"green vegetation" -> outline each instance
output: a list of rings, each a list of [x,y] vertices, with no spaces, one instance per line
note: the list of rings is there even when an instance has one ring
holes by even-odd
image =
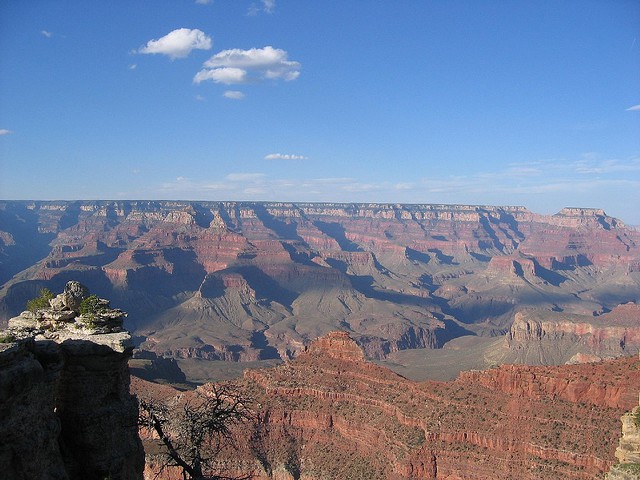
[[[306,455],[308,459],[307,471],[320,478],[337,478],[347,480],[380,480],[388,478],[383,465],[374,465],[375,459],[369,459],[355,452],[345,451],[338,448],[331,440],[330,442],[317,444],[307,449]]]
[[[52,292],[46,288],[42,288],[39,293],[39,296],[35,298],[28,301],[26,305],[27,310],[33,313],[40,309],[48,308],[50,306],[49,301],[55,297]]]
[[[16,340],[15,336],[9,333],[4,333],[0,334],[0,344],[7,343],[11,343],[15,341],[17,341]]]
[[[640,474],[640,464],[633,463],[630,463],[626,464],[618,464],[614,467],[622,471],[631,473],[636,474]]]
[[[106,310],[106,306],[101,303],[99,298],[95,295],[91,295],[82,301],[80,305],[79,310],[80,315],[90,320],[94,319],[96,315],[105,310]]]
[[[407,434],[406,440],[408,447],[419,447],[423,445],[425,441],[425,434],[423,429],[419,427],[412,427]]]

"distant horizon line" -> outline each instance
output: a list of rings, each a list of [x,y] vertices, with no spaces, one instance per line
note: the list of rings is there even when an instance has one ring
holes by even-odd
[[[142,202],[175,203],[193,203],[226,204],[232,203],[241,204],[263,204],[294,205],[333,205],[356,206],[366,205],[373,206],[377,205],[384,206],[417,206],[444,207],[495,208],[524,210],[535,214],[536,212],[523,205],[507,204],[483,204],[461,203],[438,203],[396,202],[377,202],[373,201],[369,202],[363,201],[356,202],[344,201],[297,201],[263,200],[199,200],[177,199],[57,199],[53,200],[31,199],[0,199],[0,203],[5,202],[11,202],[56,203],[79,203],[83,202],[94,203]],[[602,207],[565,206],[553,215],[557,215],[566,210],[577,210],[599,212],[603,215],[609,216]]]

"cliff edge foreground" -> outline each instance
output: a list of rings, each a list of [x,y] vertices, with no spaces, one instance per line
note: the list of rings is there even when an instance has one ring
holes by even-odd
[[[137,432],[138,407],[136,398],[129,392],[129,372],[127,363],[133,348],[130,334],[122,329],[123,311],[109,308],[109,302],[92,295],[80,282],[70,281],[62,293],[56,297],[45,291],[31,309],[9,321],[9,328],[2,333],[0,347],[0,461],[4,478],[19,480],[45,479],[50,480],[96,479],[141,480],[144,467],[144,453]]]

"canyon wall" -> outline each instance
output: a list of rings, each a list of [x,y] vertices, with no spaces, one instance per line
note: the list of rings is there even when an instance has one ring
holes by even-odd
[[[637,374],[640,362],[637,356],[586,364],[553,367],[505,366],[483,371],[468,372],[451,382],[412,382],[364,359],[362,349],[344,332],[334,332],[315,341],[295,359],[275,368],[247,371],[237,388],[253,399],[258,420],[252,428],[245,425],[236,432],[236,447],[225,450],[222,455],[228,473],[253,474],[257,480],[318,480],[332,478],[415,480],[419,479],[474,480],[493,480],[497,478],[516,478],[526,480],[588,479],[601,478],[616,461],[615,454],[621,414],[637,404],[640,379]],[[152,479],[159,464],[157,457],[148,457],[146,478]],[[141,394],[149,393],[154,387],[137,380],[135,389]]]
[[[509,334],[517,314],[535,311],[547,339],[553,337],[551,322],[563,321],[564,340],[561,351],[537,353],[539,341],[518,334],[507,342],[511,359],[560,363],[575,359],[628,355],[639,349],[638,322],[607,331],[612,313],[620,304],[640,303],[640,233],[598,209],[567,208],[554,215],[538,215],[522,207],[446,205],[131,201],[0,202],[0,324],[15,315],[40,288],[59,289],[70,279],[77,278],[132,313],[126,327],[141,339],[141,349],[177,359],[245,361],[293,358],[315,337],[336,329],[348,329],[369,358],[382,359],[401,349],[438,348],[460,336],[494,337]]]

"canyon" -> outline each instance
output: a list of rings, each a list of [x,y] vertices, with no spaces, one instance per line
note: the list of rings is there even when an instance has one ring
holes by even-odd
[[[602,478],[617,461],[618,451],[635,451],[624,458],[637,461],[637,427],[632,427],[625,412],[638,405],[640,359],[636,356],[583,364],[556,366],[506,365],[483,371],[470,371],[449,382],[413,382],[365,359],[364,352],[346,332],[335,331],[317,339],[294,359],[274,368],[245,371],[244,377],[236,382],[236,388],[253,401],[257,422],[237,429],[235,446],[224,449],[218,472],[229,475],[251,474],[258,480],[382,479],[407,480],[421,479],[470,480],[491,480],[498,478],[542,480]],[[189,395],[135,378],[131,388],[141,397],[168,398]],[[142,433],[148,451],[157,453],[147,456],[146,478],[153,479],[161,463],[153,438]],[[628,427],[617,451],[621,428],[620,416]],[[163,470],[163,478],[179,478],[178,471]]]
[[[620,480],[637,479],[640,439],[637,419],[640,359],[638,355],[557,366],[504,365],[462,372],[454,381],[413,381],[369,360],[364,349],[345,331],[332,331],[307,344],[293,359],[273,368],[246,369],[242,378],[226,385],[245,399],[252,413],[245,424],[232,426],[234,441],[224,445],[216,462],[211,463],[217,474],[239,477],[249,475],[257,480],[394,479],[486,480],[503,477],[535,480],[604,478]],[[122,329],[123,311],[111,308],[109,301],[94,296],[79,282],[69,281],[60,295],[47,297],[46,305],[23,312],[9,321],[0,344],[0,457],[9,478],[181,479],[181,472],[174,467],[162,468],[165,463],[157,438],[137,423],[137,398],[177,406],[192,401],[193,395],[211,395],[211,383],[186,391],[131,377],[127,364],[134,348],[131,336]],[[524,327],[513,330],[510,341],[542,341],[549,329],[533,317],[518,320]],[[626,304],[611,311],[612,323],[623,325],[635,310]],[[159,358],[148,352],[145,358],[175,370],[175,361]]]
[[[557,364],[595,360],[637,353],[640,346],[640,232],[598,209],[566,208],[554,215],[539,215],[521,207],[445,205],[269,203],[250,202],[104,201],[1,201],[0,206],[0,326],[20,312],[42,287],[59,291],[69,279],[78,279],[129,313],[124,325],[133,333],[137,348],[163,358],[174,358],[182,365],[205,360],[243,362],[284,360],[295,357],[311,340],[333,330],[347,330],[369,357],[383,362],[406,351],[429,351],[448,347],[463,338],[467,345],[486,345],[474,358],[472,367],[483,368],[507,362]]]

